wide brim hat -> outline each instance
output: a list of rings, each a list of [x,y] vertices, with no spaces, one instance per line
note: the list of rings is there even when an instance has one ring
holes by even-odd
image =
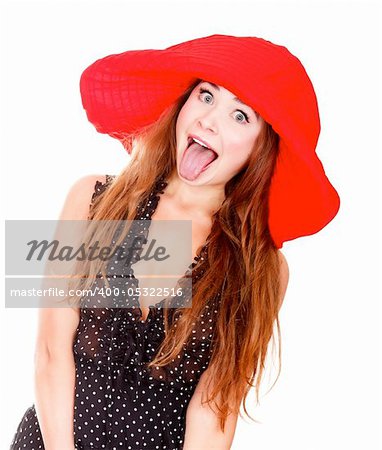
[[[326,176],[323,166],[315,151],[320,131],[320,122],[317,101],[313,86],[301,62],[284,47],[256,37],[240,37],[224,35],[214,35],[195,39],[162,49],[133,50],[108,56],[98,60],[88,67],[81,76],[80,85],[83,106],[89,120],[100,133],[106,133],[121,140],[155,121],[198,78],[225,87],[260,114],[272,127],[279,136],[279,153],[269,192],[269,229],[276,248],[282,248],[283,242],[316,233],[328,224],[338,212],[340,201],[338,194]]]

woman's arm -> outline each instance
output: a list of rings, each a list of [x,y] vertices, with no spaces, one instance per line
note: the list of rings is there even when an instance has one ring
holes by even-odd
[[[206,381],[208,374],[208,368],[202,375],[195,390],[187,409],[185,438],[183,450],[230,450],[233,440],[237,424],[238,414],[230,414],[227,419],[224,433],[220,430],[219,422],[215,413],[207,404],[202,405],[201,401],[203,392],[206,388]],[[280,268],[280,306],[284,299],[289,279],[289,268],[285,257],[279,250]]]
[[[237,414],[230,414],[227,419],[224,433],[221,431],[219,422],[215,413],[208,404],[201,403],[203,393],[206,389],[206,382],[208,375],[208,369],[203,372],[200,378],[187,409],[186,420],[186,429],[183,450],[230,450],[236,427],[238,416]],[[205,396],[203,398],[205,401]]]
[[[35,407],[46,450],[74,450],[74,403],[75,381],[75,368],[73,352],[73,343],[76,329],[79,322],[79,308],[40,308],[39,313],[38,329],[35,350]],[[97,180],[104,182],[105,177],[87,176],[76,182],[69,192],[59,219],[64,220],[87,220],[91,198]]]
[[[78,312],[71,308],[44,308],[39,311],[39,328],[35,353],[35,408],[46,450],[74,450],[74,432],[73,428],[74,404],[75,370],[73,354],[71,352],[72,341],[78,322]]]

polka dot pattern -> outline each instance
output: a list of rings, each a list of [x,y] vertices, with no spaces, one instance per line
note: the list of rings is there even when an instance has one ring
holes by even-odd
[[[201,375],[208,366],[210,361],[214,331],[213,325],[218,306],[219,295],[213,301],[207,302],[200,317],[195,321],[190,341],[184,344],[181,353],[164,368],[155,367],[148,369],[145,365],[152,360],[165,336],[163,317],[164,300],[150,306],[147,318],[144,322],[137,297],[129,298],[129,308],[97,308],[97,297],[83,297],[81,301],[80,318],[73,346],[76,369],[74,419],[74,432],[75,448],[84,450],[97,449],[126,449],[130,450],[183,449],[187,407]],[[45,449],[34,404],[23,415],[11,445],[11,450],[30,450]],[[136,220],[150,220],[167,182],[161,176],[146,200],[138,206]],[[203,274],[203,270],[197,271],[206,259],[206,243],[185,274],[191,273],[194,283]],[[127,285],[137,282],[130,264],[118,282]],[[97,182],[92,200],[111,184],[113,177],[107,176],[105,184]],[[172,307],[168,309],[170,323],[176,326],[182,310]],[[113,276],[107,276],[110,283],[114,281]],[[102,276],[95,281],[102,282]]]

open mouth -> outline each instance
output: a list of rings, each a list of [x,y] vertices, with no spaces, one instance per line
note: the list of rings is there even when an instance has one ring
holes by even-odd
[[[219,154],[212,148],[200,140],[194,137],[190,136],[189,136],[187,140],[188,143],[185,151],[193,144],[195,143],[199,145],[201,149],[209,150],[209,151],[213,152],[213,159],[204,167],[202,171],[206,170],[219,156]]]
[[[203,172],[207,170],[218,157],[218,153],[207,144],[197,137],[190,135],[187,139],[187,146],[183,153],[180,165],[180,173],[185,179],[194,180]]]

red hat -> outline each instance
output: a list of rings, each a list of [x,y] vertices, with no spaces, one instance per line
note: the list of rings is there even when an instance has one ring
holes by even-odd
[[[271,183],[269,199],[269,228],[276,247],[281,249],[283,242],[318,232],[330,222],[339,210],[340,198],[326,176],[323,166],[315,151],[320,131],[320,122],[316,96],[311,82],[301,62],[284,47],[256,37],[239,37],[224,35],[213,35],[178,44],[162,50],[136,50],[108,56],[93,63],[82,73],[80,85],[83,106],[90,121],[99,132],[108,134],[121,140],[128,134],[136,132],[143,127],[154,122],[167,107],[175,101],[198,78],[222,86],[233,93],[259,113],[280,136],[279,154]]]

